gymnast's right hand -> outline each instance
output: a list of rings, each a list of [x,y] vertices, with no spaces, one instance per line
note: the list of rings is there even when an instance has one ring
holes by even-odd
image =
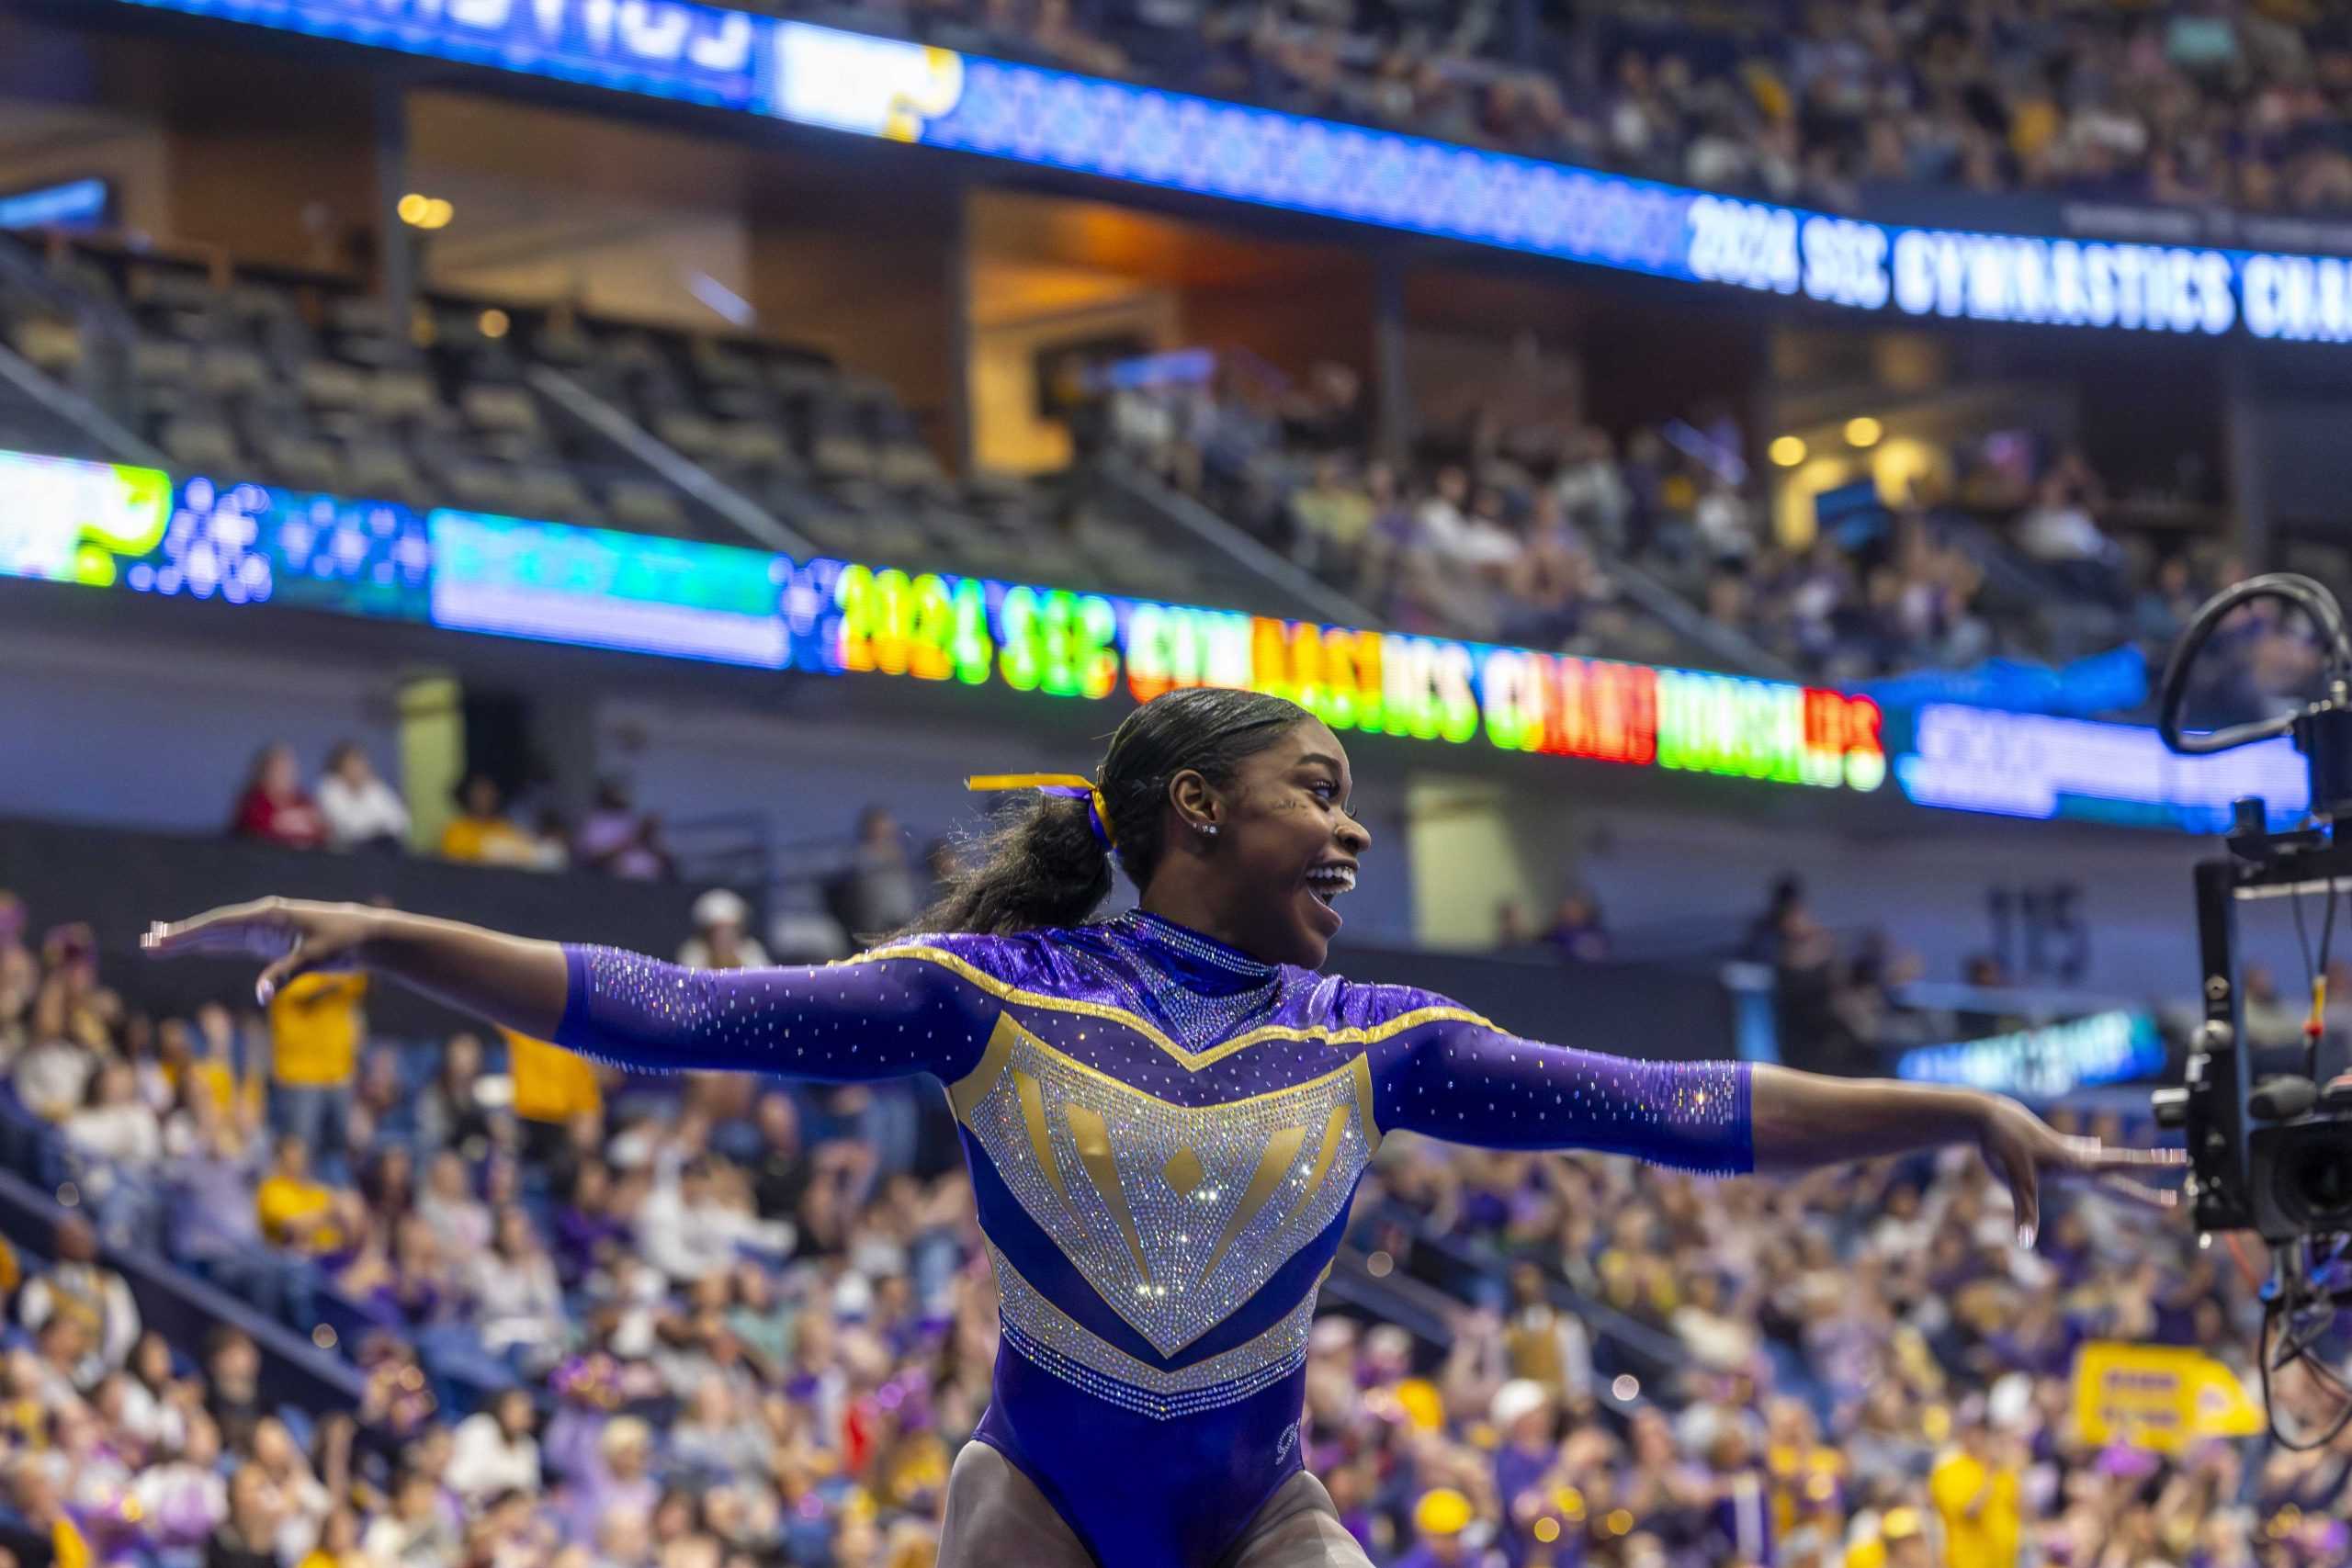
[[[155,957],[243,955],[268,961],[256,983],[256,998],[266,1005],[282,983],[299,974],[354,969],[362,965],[364,944],[375,931],[381,912],[368,906],[270,897],[217,908],[178,922],[153,922],[141,938],[141,950]]]

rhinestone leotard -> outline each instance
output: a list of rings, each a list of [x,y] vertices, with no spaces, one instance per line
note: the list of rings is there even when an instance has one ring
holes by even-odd
[[[571,948],[562,1044],[639,1067],[757,1070],[839,1082],[930,1073],[946,1085],[972,1174],[978,1218],[1001,1286],[1003,1331],[990,1405],[977,1432],[1033,1480],[1106,1568],[1204,1568],[1227,1550],[1266,1498],[1299,1467],[1307,1329],[1357,1183],[1382,1134],[1401,1128],[1486,1147],[1600,1149],[1718,1174],[1752,1168],[1748,1070],[1743,1063],[1645,1063],[1522,1040],[1436,994],[1264,964],[1175,923],[1136,911],[1099,924],[999,937],[925,935],[821,967],[701,973],[605,948]]]

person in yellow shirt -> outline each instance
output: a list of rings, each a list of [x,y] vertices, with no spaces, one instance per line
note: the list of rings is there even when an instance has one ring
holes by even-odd
[[[256,1135],[261,1122],[260,1076],[257,1064],[240,1060],[238,1025],[226,1007],[209,1001],[198,1009],[195,1017],[198,1032],[197,1053],[185,1070],[203,1085],[214,1107],[245,1134]]]
[[[299,1136],[282,1134],[277,1140],[271,1173],[261,1182],[256,1196],[257,1220],[265,1240],[274,1245],[315,1257],[341,1250],[344,1241],[336,1192],[312,1178],[307,1147]]]
[[[445,828],[440,843],[441,854],[447,859],[465,863],[514,866],[535,866],[542,858],[541,844],[503,814],[498,784],[485,774],[477,773],[468,776],[458,794],[460,811]]]
[[[268,1005],[273,1054],[269,1116],[273,1133],[299,1136],[322,1170],[337,1171],[348,1155],[347,1132],[357,1060],[367,1032],[362,1006],[369,985],[366,975],[313,973],[293,978],[277,991]]]
[[[2019,1495],[2021,1460],[2015,1444],[1996,1438],[1981,1407],[1971,1405],[1960,1414],[1958,1444],[1939,1461],[1929,1475],[1929,1494],[1945,1528],[1946,1568],[2017,1568],[2021,1530]]]

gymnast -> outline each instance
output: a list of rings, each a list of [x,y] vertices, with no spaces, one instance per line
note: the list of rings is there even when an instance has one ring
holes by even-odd
[[[1974,1145],[2013,1195],[2020,1245],[2031,1247],[2044,1174],[2097,1179],[2161,1204],[2176,1196],[2132,1179],[2178,1156],[2062,1136],[2015,1100],[1962,1089],[1832,1078],[1761,1064],[1640,1061],[1521,1038],[1438,994],[1320,972],[1371,835],[1351,814],[1348,756],[1327,725],[1289,700],[1239,690],[1166,693],[1126,716],[1094,774],[979,776],[974,789],[1035,788],[911,927],[834,964],[701,972],[603,947],[563,945],[368,907],[265,898],[148,931],[153,954],[237,953],[266,959],[261,997],[303,973],[365,967],[512,1030],[632,1068],[746,1070],[831,1082],[935,1077],[955,1111],[1002,1301],[990,1405],[952,1469],[939,1568],[1369,1568],[1301,1454],[1307,1332],[1358,1182],[1382,1137],[1399,1129],[1493,1149],[1605,1151],[1714,1175],[1787,1170],[1953,1144]],[[1093,921],[1117,865],[1140,891],[1135,911]]]

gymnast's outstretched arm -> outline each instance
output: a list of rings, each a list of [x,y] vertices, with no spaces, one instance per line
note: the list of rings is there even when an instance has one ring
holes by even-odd
[[[1380,1122],[1464,1144],[1515,1149],[1594,1149],[1714,1174],[1781,1171],[1954,1144],[1974,1144],[2013,1192],[2021,1238],[2028,1246],[2038,1224],[2039,1179],[2044,1170],[2103,1178],[2130,1195],[2169,1207],[2176,1195],[2129,1181],[2130,1175],[2181,1164],[2179,1151],[2106,1147],[2096,1139],[2064,1137],[2015,1100],[1978,1091],[1882,1080],[1842,1079],[1758,1063],[1642,1061],[1525,1040],[1464,1013],[1399,1033],[1394,1049],[1374,1055]]]
[[[270,959],[255,987],[263,1000],[295,974],[359,967],[389,976],[453,1007],[523,1033],[628,1066],[658,1069],[741,1069],[842,1081],[929,1072],[957,1077],[978,1059],[992,1011],[978,989],[953,970],[917,957],[859,958],[831,965],[723,972],[696,971],[617,950],[516,938],[462,923],[350,905],[266,899],[150,929],[141,944],[152,955],[239,954]]]

